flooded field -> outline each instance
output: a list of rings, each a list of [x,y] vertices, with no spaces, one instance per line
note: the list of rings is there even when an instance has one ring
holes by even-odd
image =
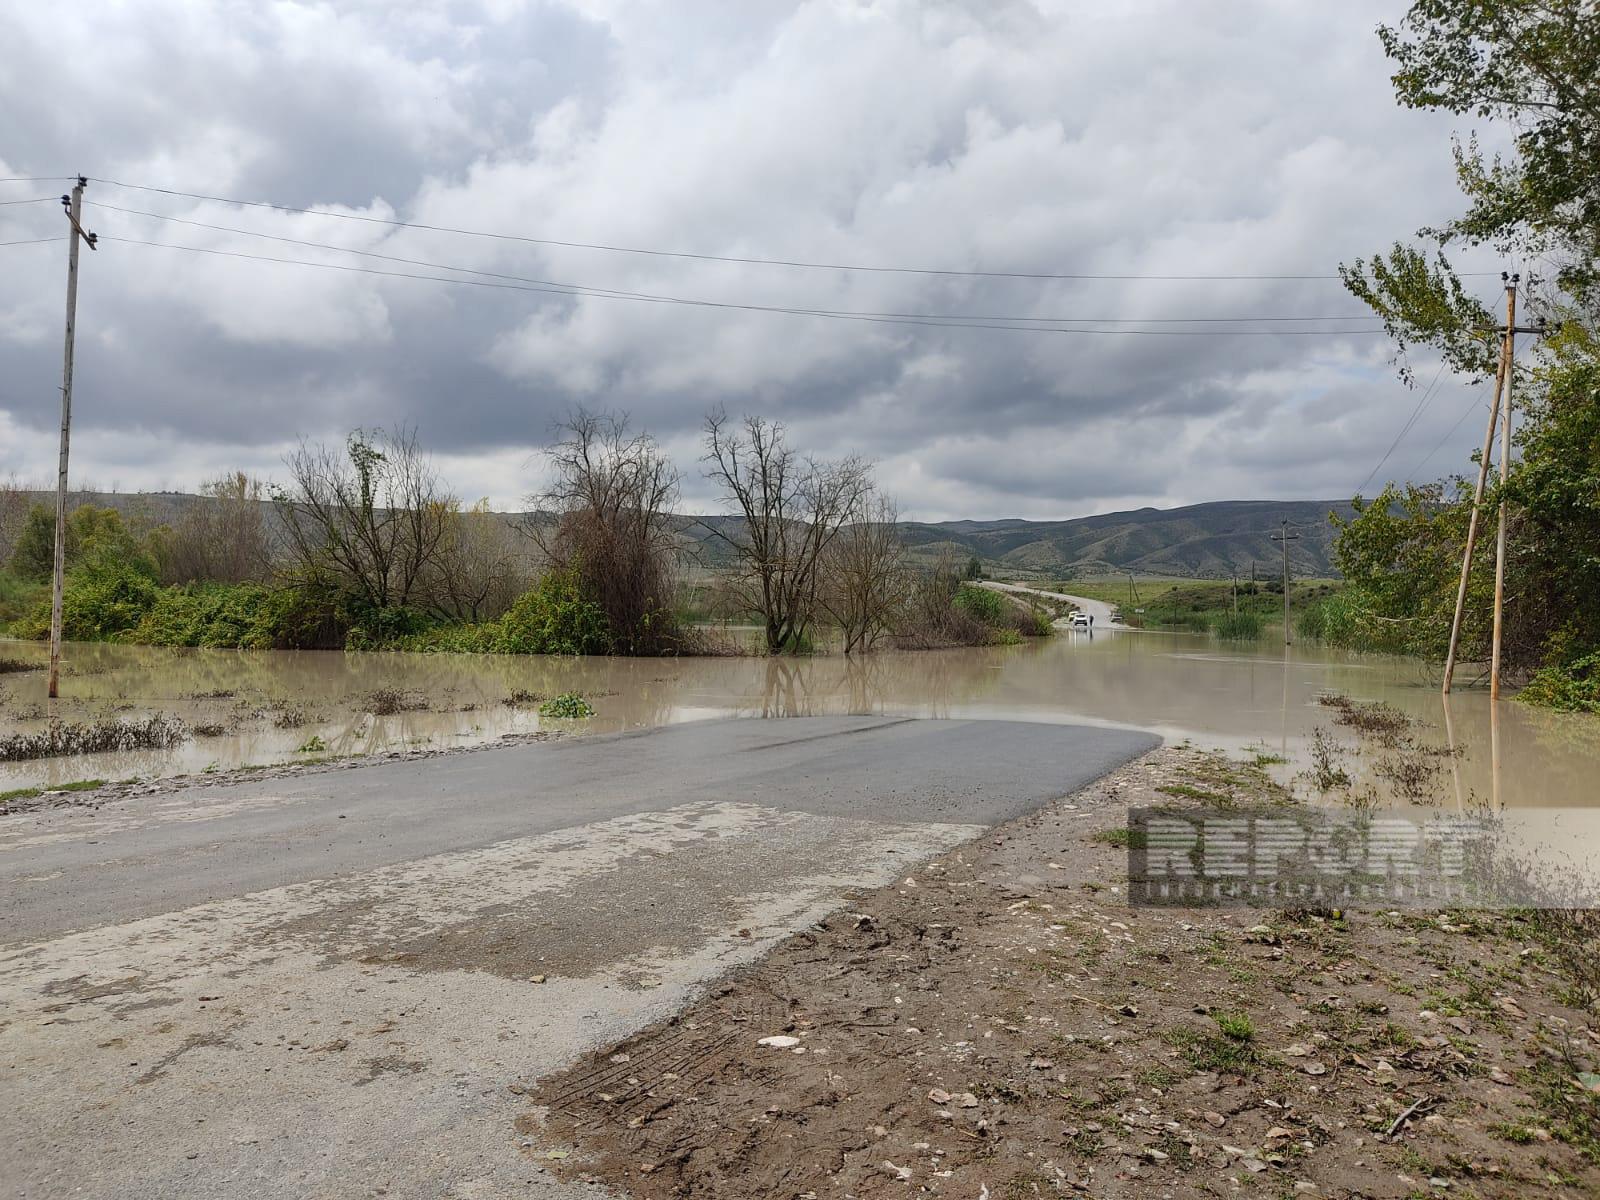
[[[719,716],[774,717],[848,712],[935,717],[993,717],[1138,727],[1207,747],[1283,756],[1285,778],[1305,769],[1318,727],[1354,745],[1318,697],[1333,693],[1386,702],[1415,719],[1418,741],[1459,751],[1437,760],[1436,802],[1527,807],[1600,807],[1600,720],[1503,703],[1496,719],[1482,690],[1464,689],[1444,708],[1432,667],[1409,660],[1363,656],[1311,646],[1233,645],[1196,635],[1103,631],[1012,647],[811,658],[587,659],[373,653],[188,651],[99,644],[70,644],[57,714],[66,721],[175,715],[196,735],[169,749],[102,753],[0,765],[0,790],[94,778],[148,777],[401,750],[470,746],[553,726],[580,733],[609,732]],[[43,729],[49,719],[43,670],[0,675],[0,733]],[[585,722],[541,719],[538,701],[566,691],[588,697],[599,713]],[[44,662],[42,645],[0,641],[0,657]]]

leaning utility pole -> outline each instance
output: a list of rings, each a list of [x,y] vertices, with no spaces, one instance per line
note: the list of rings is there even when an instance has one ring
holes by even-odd
[[[1289,523],[1288,519],[1282,519],[1280,532],[1271,535],[1271,540],[1281,542],[1283,554],[1284,637],[1284,643],[1287,648],[1291,643],[1289,542],[1300,540],[1301,535],[1297,533],[1291,534],[1288,529]]]
[[[1515,336],[1519,333],[1542,335],[1549,332],[1543,319],[1535,326],[1519,326],[1515,324],[1517,286],[1521,275],[1501,273],[1506,292],[1506,318],[1496,379],[1496,390],[1479,463],[1479,474],[1470,515],[1442,688],[1446,695],[1451,690],[1479,521],[1490,465],[1495,433],[1504,412],[1500,468],[1501,497],[1498,517],[1495,595],[1491,660],[1491,698],[1498,699],[1502,637],[1504,582],[1507,534],[1504,489],[1508,477],[1511,440],[1511,397],[1515,355]]]
[[[88,180],[80,174],[70,197],[62,196],[70,226],[62,395],[62,417],[60,437],[54,547],[48,695],[52,700],[58,697],[61,650],[66,529],[66,505],[79,253],[80,239],[95,249],[96,235],[84,231],[81,225],[82,194]]]
[[[1468,587],[1471,564],[1475,549],[1481,508],[1485,492],[1494,436],[1499,420],[1502,394],[1509,369],[1510,349],[1514,324],[1517,280],[1502,273],[1506,297],[1506,325],[1502,337],[1495,392],[1480,458],[1479,470],[1469,522],[1443,679],[1443,693],[1448,694],[1451,689]]]

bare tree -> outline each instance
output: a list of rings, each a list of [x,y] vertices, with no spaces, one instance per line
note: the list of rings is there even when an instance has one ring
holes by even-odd
[[[529,498],[535,512],[528,528],[552,569],[573,571],[606,615],[616,651],[625,654],[653,654],[676,651],[679,633],[672,608],[676,582],[677,539],[672,515],[679,495],[679,473],[648,433],[630,434],[625,414],[598,414],[577,408],[558,429],[561,439],[546,452],[553,478],[547,490]]]
[[[518,553],[512,529],[501,516],[490,511],[486,498],[465,511],[452,501],[444,534],[426,588],[430,605],[441,615],[455,620],[475,622],[495,618],[507,610],[525,587],[530,573],[524,556]]]
[[[714,527],[711,531],[732,546],[738,565],[732,584],[745,608],[761,616],[769,654],[798,648],[818,608],[822,560],[870,485],[870,467],[854,456],[834,463],[803,457],[786,444],[783,425],[747,415],[740,426],[730,426],[725,413],[708,415],[705,428],[707,474],[743,519],[732,536]]]
[[[238,471],[204,482],[199,491],[204,500],[189,505],[179,516],[169,542],[164,569],[169,581],[214,580],[231,583],[266,580],[271,574],[272,565],[266,518],[266,495],[262,482]]]
[[[822,609],[840,629],[846,654],[870,650],[896,623],[910,589],[904,548],[897,525],[898,514],[895,502],[869,485],[863,489],[849,518],[823,555],[818,597]]]
[[[454,498],[445,493],[434,468],[418,442],[415,430],[401,428],[390,431],[354,431],[348,436],[343,452],[304,442],[286,461],[293,478],[290,487],[273,489],[292,567],[305,575],[333,579],[376,609],[408,605],[418,598],[426,575],[435,562],[447,529]]]

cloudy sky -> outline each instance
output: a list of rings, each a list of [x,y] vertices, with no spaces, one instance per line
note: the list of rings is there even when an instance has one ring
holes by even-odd
[[[698,474],[698,425],[712,406],[782,418],[798,445],[822,455],[865,453],[912,517],[1048,517],[1229,498],[1348,496],[1383,457],[1422,396],[1396,380],[1391,347],[1332,277],[1336,267],[1458,210],[1447,140],[1460,121],[1396,108],[1374,29],[1402,4],[1186,0],[1093,5],[1042,0],[654,0],[455,0],[441,3],[87,0],[71,5],[12,4],[0,16],[0,243],[61,236],[59,204],[64,174],[90,175],[85,224],[103,237],[81,269],[73,479],[103,487],[185,489],[233,467],[273,476],[297,437],[338,439],[351,426],[415,423],[458,492],[512,507],[538,480],[538,447],[572,404],[626,411],[675,453],[692,507],[713,501]],[[56,455],[66,242],[0,246],[0,476],[51,479]],[[1474,385],[1444,377],[1381,475],[1459,469],[1482,430]],[[912,315],[906,324],[764,311],[772,308]],[[1032,329],[935,327],[921,315],[951,315]],[[203,195],[315,210],[299,214],[197,198]],[[390,220],[534,240],[397,227]],[[1316,317],[1242,324],[1195,318]],[[1426,384],[1437,360],[1412,362]]]

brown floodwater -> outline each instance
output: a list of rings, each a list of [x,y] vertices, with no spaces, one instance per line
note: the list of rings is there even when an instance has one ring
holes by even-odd
[[[1361,778],[1382,755],[1339,727],[1318,697],[1331,693],[1387,702],[1415,719],[1414,735],[1429,746],[1455,745],[1455,756],[1433,758],[1432,803],[1512,808],[1600,808],[1600,719],[1501,702],[1496,713],[1482,689],[1461,689],[1446,708],[1438,692],[1436,668],[1413,660],[1355,654],[1312,645],[1228,644],[1201,635],[1099,631],[1068,634],[1020,646],[780,660],[761,658],[618,659],[370,653],[182,650],[102,644],[68,644],[58,715],[65,720],[129,718],[162,711],[209,730],[172,749],[109,753],[0,765],[0,790],[94,778],[149,777],[394,750],[467,746],[549,727],[591,734],[730,715],[757,717],[852,713],[1096,723],[1153,730],[1172,741],[1287,758],[1272,770],[1287,780],[1305,771],[1319,726],[1343,742],[1351,772]],[[43,671],[0,675],[0,734],[42,728],[49,718]],[[587,721],[542,721],[535,702],[508,703],[512,694],[541,697],[567,692],[587,696],[599,713]],[[374,716],[370,697],[382,689],[398,689],[422,707]],[[0,657],[45,661],[42,645],[0,640]]]

